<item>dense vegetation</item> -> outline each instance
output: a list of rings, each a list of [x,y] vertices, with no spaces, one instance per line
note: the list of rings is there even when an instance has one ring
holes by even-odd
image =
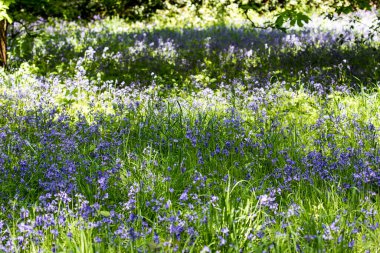
[[[292,28],[285,33],[275,29],[253,29],[238,5],[229,6],[222,19],[210,5],[197,8],[187,5],[159,11],[148,20],[128,22],[120,18],[99,18],[88,22],[49,19],[34,31],[36,36],[29,36],[21,25],[15,25],[10,32],[21,33],[8,44],[9,62],[7,69],[0,70],[0,251],[9,252],[286,252],[377,252],[380,235],[379,220],[380,152],[379,148],[380,102],[378,91],[380,76],[379,34],[370,28],[379,13],[375,9],[353,13],[330,21],[315,14],[304,28]]]

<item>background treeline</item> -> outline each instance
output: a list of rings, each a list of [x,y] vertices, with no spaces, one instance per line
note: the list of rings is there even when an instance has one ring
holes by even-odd
[[[107,16],[117,16],[133,20],[146,18],[159,9],[165,9],[167,5],[175,6],[179,8],[189,5],[193,5],[196,7],[205,6],[216,7],[222,12],[227,5],[236,4],[243,9],[251,9],[259,13],[263,14],[267,12],[280,11],[283,9],[292,9],[297,8],[305,11],[312,9],[326,9],[326,7],[339,13],[343,12],[345,13],[354,11],[358,9],[369,9],[379,3],[379,0],[352,0],[348,1],[334,0],[327,1],[309,0],[294,1],[288,0],[220,0],[168,0],[164,1],[160,0],[73,0],[69,1],[53,0],[10,0],[9,13],[16,19],[25,19],[28,17],[40,17],[44,18],[53,17],[59,17],[67,19],[76,19],[79,17],[83,19],[90,19],[97,15],[104,17]]]
[[[89,20],[111,16],[115,16],[132,21],[149,19],[157,10],[181,10],[181,8],[190,6],[194,9],[198,10],[205,7],[212,10],[222,20],[227,9],[233,5],[241,10],[247,20],[251,21],[252,26],[258,28],[274,28],[285,31],[284,24],[303,26],[303,24],[311,21],[307,14],[316,11],[332,17],[336,14],[353,12],[359,9],[366,9],[377,8],[379,4],[379,0],[331,0],[327,1],[313,0],[303,0],[299,1],[289,0],[163,0],[73,0],[69,1],[53,0],[0,0],[0,66],[7,66],[7,47],[9,40],[13,40],[20,32],[14,32],[16,29],[9,29],[9,24],[16,23],[25,29],[21,29],[29,34],[32,27],[51,18],[59,18],[67,20]],[[251,19],[253,12],[256,15],[264,15],[269,14],[272,18],[264,25],[258,25],[255,21]],[[378,24],[375,28],[380,28],[380,14]]]

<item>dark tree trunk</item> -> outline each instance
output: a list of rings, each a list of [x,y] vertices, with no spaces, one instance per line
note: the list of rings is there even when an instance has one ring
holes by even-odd
[[[7,62],[7,28],[8,24],[6,19],[4,19],[0,21],[0,67],[5,67]]]

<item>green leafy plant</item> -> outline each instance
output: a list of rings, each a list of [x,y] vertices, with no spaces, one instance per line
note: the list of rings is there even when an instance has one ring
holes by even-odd
[[[10,4],[11,4],[15,1],[13,0],[4,0],[0,1],[0,21],[5,20],[7,20],[8,23],[12,23],[12,18],[9,16],[8,11]]]

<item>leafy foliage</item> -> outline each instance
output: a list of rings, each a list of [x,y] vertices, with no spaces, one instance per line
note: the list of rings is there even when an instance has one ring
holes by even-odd
[[[302,27],[304,23],[308,23],[310,20],[310,18],[306,15],[304,13],[293,10],[286,10],[284,11],[279,13],[275,21],[275,27],[279,29],[286,29],[282,27],[285,25],[283,24],[289,21],[290,25],[291,26],[295,26],[296,24],[300,27]]]
[[[9,16],[8,11],[10,4],[14,2],[14,0],[3,0],[1,1],[0,2],[0,21],[5,19],[8,21],[6,22],[12,23],[12,18]]]
[[[13,0],[13,4],[10,6],[9,13],[17,18],[18,20],[23,19],[30,19],[32,16],[36,18],[41,17],[46,19],[50,17],[54,17],[63,18],[69,20],[78,19],[90,19],[97,15],[102,17],[109,16],[118,16],[123,18],[136,19],[146,18],[157,10],[164,7],[164,1],[154,0],[75,0],[70,1],[50,0]]]
[[[310,21],[310,17],[308,16],[307,11],[313,8],[314,10],[323,9],[329,9],[329,13],[326,14],[332,18],[335,13],[339,15],[343,13],[346,14],[359,10],[369,10],[378,4],[378,1],[370,0],[352,0],[343,2],[335,0],[331,1],[307,1],[307,8],[301,8],[303,1],[296,2],[291,0],[275,1],[255,1],[249,0],[247,1],[239,1],[239,6],[243,11],[248,19],[250,19],[248,13],[249,10],[263,14],[273,12],[276,18],[273,22],[269,22],[263,27],[258,28],[276,28],[286,32],[284,24],[288,22],[291,27],[296,26],[302,27],[304,23],[308,23]],[[254,27],[258,27],[252,20],[251,22]]]

